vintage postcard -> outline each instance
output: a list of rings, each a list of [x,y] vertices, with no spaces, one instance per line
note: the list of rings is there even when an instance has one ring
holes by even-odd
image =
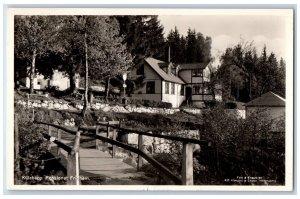
[[[7,171],[6,181],[9,190],[128,190],[249,191],[293,191],[293,127],[294,9],[121,9],[15,8],[8,8],[6,37],[7,65],[6,87],[11,98],[7,103],[8,121],[6,157]]]

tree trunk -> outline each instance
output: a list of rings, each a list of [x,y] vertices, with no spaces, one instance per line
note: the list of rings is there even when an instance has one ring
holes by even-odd
[[[107,103],[108,101],[108,99],[110,87],[110,78],[109,76],[106,80],[105,91],[105,99]]]
[[[70,93],[76,93],[78,89],[76,83],[76,75],[75,70],[74,72],[72,68],[72,72],[71,70],[69,74],[70,80]]]
[[[36,47],[33,51],[32,62],[30,76],[30,93],[31,95],[34,91],[34,84],[35,70],[36,58],[37,54],[36,51]]]
[[[88,57],[87,48],[88,50],[87,41],[87,36],[85,32],[84,36],[85,52],[85,87],[84,100],[84,104],[82,112],[82,116],[85,117],[86,111],[88,107],[87,108],[88,102],[88,68],[89,70],[88,65]]]

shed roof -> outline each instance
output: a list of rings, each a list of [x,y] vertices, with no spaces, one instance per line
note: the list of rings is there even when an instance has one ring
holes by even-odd
[[[285,99],[278,95],[270,91],[257,98],[256,98],[249,102],[244,105],[247,107],[284,107],[285,105]]]
[[[160,68],[160,65],[164,65],[167,64],[166,62],[152,58],[146,58],[145,60],[149,65],[162,79],[166,81],[173,82],[181,84],[185,84],[183,80],[182,80],[178,77],[172,74],[169,74],[165,72],[165,71]]]

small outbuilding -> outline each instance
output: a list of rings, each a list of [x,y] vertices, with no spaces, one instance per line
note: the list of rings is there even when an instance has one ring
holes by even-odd
[[[282,97],[270,91],[264,94],[257,98],[256,98],[249,102],[245,104],[246,112],[246,118],[251,114],[258,111],[266,111],[266,112],[271,120],[277,121],[281,119],[285,119],[285,99]]]

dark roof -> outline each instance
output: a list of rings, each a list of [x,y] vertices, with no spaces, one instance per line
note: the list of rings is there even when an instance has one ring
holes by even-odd
[[[160,65],[164,65],[167,64],[166,62],[152,58],[146,58],[145,60],[149,65],[162,79],[166,81],[173,82],[181,84],[185,84],[183,80],[182,80],[178,77],[172,74],[169,74],[165,72],[165,71],[160,68]]]
[[[208,64],[209,63],[182,63],[184,64],[179,64],[180,68],[180,70],[184,70],[195,69],[205,69]]]
[[[246,107],[284,107],[285,105],[285,99],[278,95],[270,91],[255,99],[245,104]]]

